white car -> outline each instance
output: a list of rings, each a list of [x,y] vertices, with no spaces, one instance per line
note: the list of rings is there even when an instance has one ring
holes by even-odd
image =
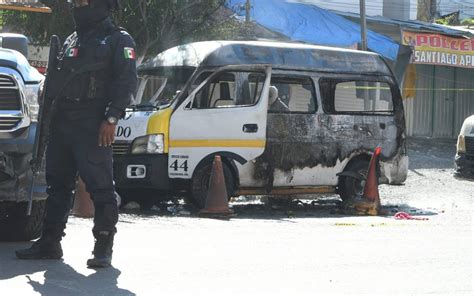
[[[474,115],[470,115],[472,116],[466,118],[462,126],[460,133],[458,137],[457,146],[457,152],[455,158],[456,170],[456,174],[460,176],[474,176]]]

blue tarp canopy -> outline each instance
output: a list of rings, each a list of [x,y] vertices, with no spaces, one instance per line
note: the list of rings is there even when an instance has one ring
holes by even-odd
[[[359,25],[344,18],[334,13],[310,4],[296,3],[283,0],[255,0],[251,2],[251,14],[252,20],[269,29],[278,32],[287,36],[292,40],[321,45],[344,47],[351,47],[361,42],[361,33]],[[376,52],[391,60],[396,60],[399,48],[399,44],[388,37],[368,30],[367,35],[368,48],[372,51]],[[245,16],[245,0],[227,0],[227,6],[240,16]]]

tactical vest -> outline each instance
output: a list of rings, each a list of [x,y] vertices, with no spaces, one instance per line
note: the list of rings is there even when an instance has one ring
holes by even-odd
[[[79,37],[77,33],[73,33],[66,41],[58,59],[55,83],[58,80],[57,96],[59,100],[64,102],[71,101],[78,102],[96,100],[106,101],[108,96],[108,91],[112,74],[113,49],[112,38],[110,38],[118,29],[113,28],[110,30],[98,30],[91,32]]]

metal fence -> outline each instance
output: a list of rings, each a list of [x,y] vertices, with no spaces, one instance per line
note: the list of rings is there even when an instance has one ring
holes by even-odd
[[[455,138],[459,132],[465,118],[474,114],[474,69],[469,69],[440,66],[420,65],[416,65],[416,94],[414,98],[408,98],[404,100],[405,110],[407,125],[407,133],[409,136],[442,138]]]

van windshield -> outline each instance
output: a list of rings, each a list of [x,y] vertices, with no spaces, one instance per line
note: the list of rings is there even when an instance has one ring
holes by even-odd
[[[138,72],[138,84],[136,94],[131,102],[132,107],[143,108],[153,108],[170,104],[182,89],[192,74],[194,70],[193,68],[173,67],[163,67],[150,70]]]

